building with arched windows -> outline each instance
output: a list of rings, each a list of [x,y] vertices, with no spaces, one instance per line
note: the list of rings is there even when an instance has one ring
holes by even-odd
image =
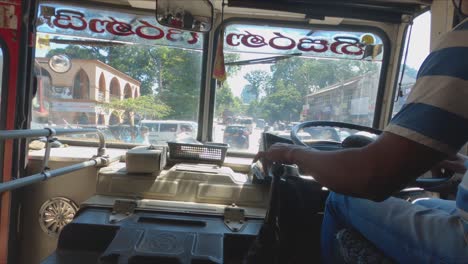
[[[140,82],[104,63],[98,60],[93,60],[71,59],[72,65],[70,70],[64,73],[57,73],[51,70],[48,64],[48,58],[36,58],[39,68],[39,86],[48,106],[48,121],[57,124],[103,125],[113,125],[121,123],[130,122],[133,118],[131,113],[118,113],[102,106],[105,103],[114,100],[123,100],[129,98],[135,98],[140,96]]]

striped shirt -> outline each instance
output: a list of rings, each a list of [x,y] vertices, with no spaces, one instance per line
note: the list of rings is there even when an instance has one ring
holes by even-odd
[[[431,53],[426,59],[419,70],[417,80],[407,101],[401,110],[391,121],[385,130],[391,133],[399,135],[449,155],[456,154],[468,140],[468,18],[451,31],[444,35]],[[468,176],[465,176],[458,188],[456,204],[465,225],[465,231],[468,231]]]

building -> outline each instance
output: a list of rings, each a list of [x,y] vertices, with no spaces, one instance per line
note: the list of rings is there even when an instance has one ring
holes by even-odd
[[[374,113],[376,97],[378,89],[379,77],[379,72],[371,72],[366,74],[349,79],[315,91],[306,96],[305,101],[304,109],[302,113],[302,119],[309,120],[336,120],[369,126],[371,125]]]
[[[48,58],[36,58],[36,69],[39,77],[38,84],[38,95],[40,99],[37,104],[40,110],[36,113],[41,123],[51,122],[55,124],[105,125],[112,125],[122,123],[132,123],[133,117],[131,113],[123,113],[104,108],[101,104],[115,100],[122,100],[128,98],[135,98],[140,96],[140,82],[102,62],[98,60],[93,60],[71,59],[72,66],[71,69],[64,73],[56,73],[48,66]],[[42,105],[47,105],[47,107],[42,107]]]

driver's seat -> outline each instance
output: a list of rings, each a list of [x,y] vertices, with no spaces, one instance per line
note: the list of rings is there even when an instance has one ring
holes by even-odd
[[[369,241],[356,231],[351,229],[343,229],[338,232],[336,236],[334,252],[335,252],[334,263],[343,263],[352,264],[356,263],[363,264],[385,264],[396,263],[387,257]]]
[[[341,230],[337,233],[334,248],[334,263],[347,263],[351,264],[353,263],[366,264],[377,263],[384,264],[391,263],[397,263],[394,261],[377,248],[373,243],[368,240],[356,230],[350,228],[346,228]],[[424,189],[416,188],[408,188],[401,191],[397,194],[395,196],[413,203],[420,199],[427,199],[428,196]]]

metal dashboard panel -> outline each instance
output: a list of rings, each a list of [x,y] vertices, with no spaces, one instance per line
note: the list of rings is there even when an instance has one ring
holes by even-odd
[[[204,164],[178,164],[168,170],[162,171],[159,175],[143,174],[131,174],[126,172],[124,163],[117,163],[102,169],[98,172],[97,195],[114,196],[145,199],[166,200],[185,202],[229,205],[234,203],[239,206],[246,206],[260,208],[266,208],[268,197],[268,186],[253,184],[248,180],[245,174],[236,173],[227,167],[221,167]]]

